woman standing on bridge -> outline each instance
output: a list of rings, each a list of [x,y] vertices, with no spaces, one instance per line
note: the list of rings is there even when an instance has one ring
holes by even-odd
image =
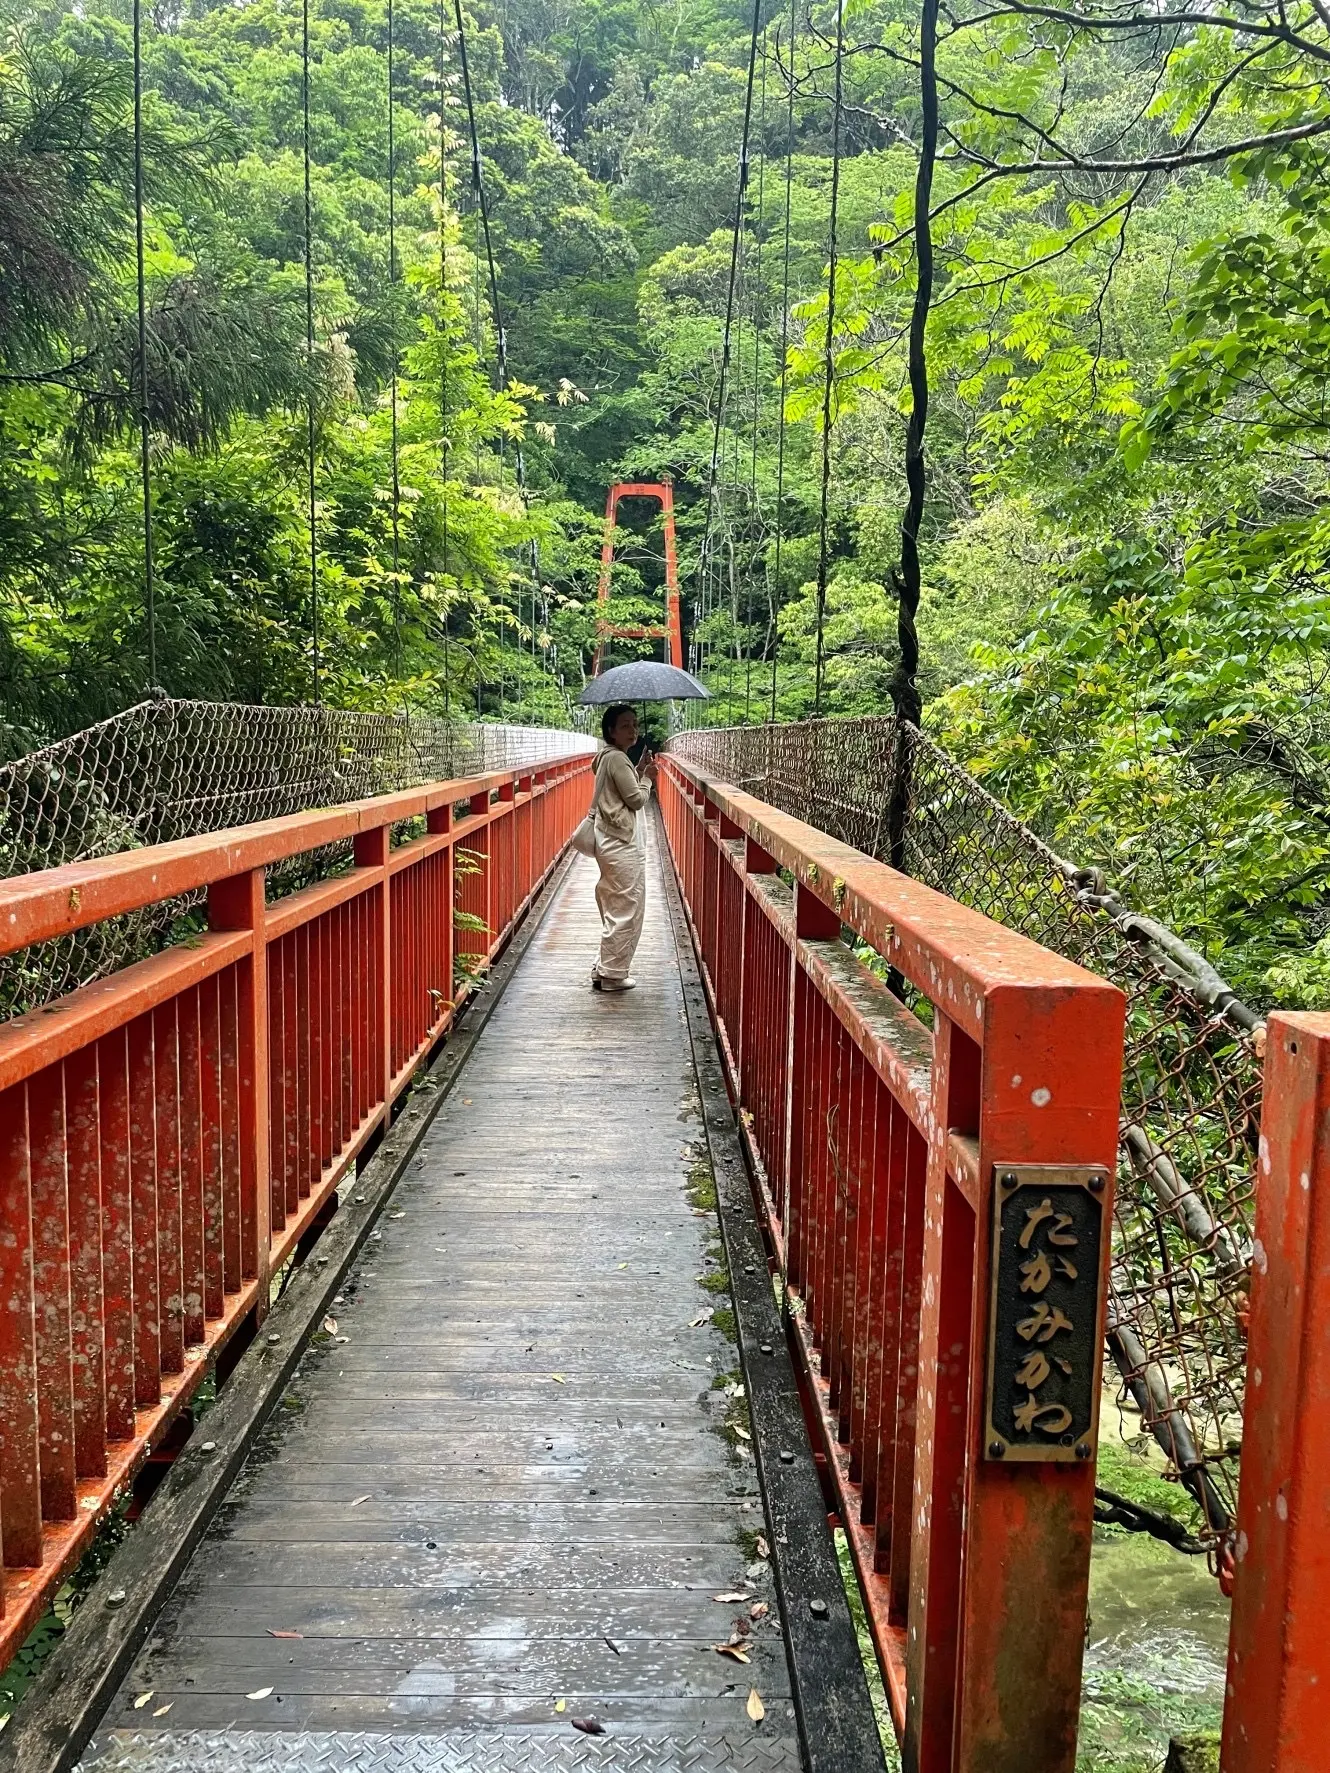
[[[596,758],[593,804],[595,819],[595,855],[599,870],[596,899],[602,919],[600,954],[591,976],[593,990],[618,993],[635,987],[630,968],[642,931],[645,904],[645,842],[639,814],[647,805],[656,764],[648,752],[636,769],[627,754],[639,740],[635,710],[623,703],[607,707],[601,722],[606,749]]]

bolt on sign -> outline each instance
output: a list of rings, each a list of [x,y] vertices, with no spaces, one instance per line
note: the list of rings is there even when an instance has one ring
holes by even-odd
[[[1104,1292],[1101,1282],[1107,1178],[1100,1170],[1031,1166],[997,1170],[995,1190],[985,1440],[989,1459],[1059,1461],[1087,1460],[1093,1456],[1097,1424],[1099,1356],[1103,1336]]]

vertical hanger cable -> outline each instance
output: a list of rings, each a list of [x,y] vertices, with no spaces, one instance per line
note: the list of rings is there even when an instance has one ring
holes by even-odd
[[[499,389],[505,391],[508,385],[507,336],[500,303],[487,197],[484,183],[473,90],[461,0],[453,0],[467,113],[471,152],[472,187],[479,216],[487,264],[491,304],[496,336],[496,360]],[[524,511],[527,507],[527,489],[523,448],[519,439],[513,448],[519,493]],[[531,564],[533,583],[533,626],[540,579],[538,542],[533,537],[531,544]],[[519,634],[516,651],[520,659],[520,628],[521,596],[518,592]]]
[[[309,560],[312,685],[312,699],[316,708],[322,704],[321,650],[316,499],[316,417],[314,383],[314,328],[310,58],[310,0],[302,0],[302,146],[303,168],[303,228],[307,389],[306,404],[306,481]]]
[[[753,399],[749,502],[749,526],[750,540],[746,615],[751,619],[751,602],[761,539],[761,529],[758,492],[758,458],[761,423],[761,329],[763,290],[762,281],[762,252],[765,215],[766,129],[766,99],[769,47],[765,30],[763,35],[758,142],[758,188],[756,223],[754,232],[753,337]],[[749,639],[749,624],[746,620],[743,649],[744,667],[744,725],[749,724],[751,715],[752,649]]]
[[[143,160],[142,0],[134,0],[132,20],[133,54],[133,128],[136,244],[137,356],[145,612],[147,632],[147,691],[154,695],[158,687],[157,631],[151,466],[147,339],[147,318],[144,219],[145,196]]]
[[[395,25],[394,0],[387,1],[387,111],[388,219],[391,379],[391,431],[390,435],[393,604],[395,664],[400,679],[402,664],[400,572],[400,475],[398,405],[399,361],[397,300],[398,288],[398,261],[396,247],[395,175],[396,171],[395,130]]]
[[[794,122],[794,97],[795,91],[794,54],[797,23],[797,0],[790,0],[789,29],[789,68],[787,98],[782,287],[775,533],[772,657],[770,720],[776,721],[780,639],[779,622],[781,587],[781,559],[783,543],[786,427],[785,415],[788,375],[791,245],[792,175],[795,133]]]
[[[749,147],[758,39],[760,31],[761,0],[754,0],[751,26],[734,227],[732,236],[726,308],[703,533],[698,560],[699,603],[704,617],[708,607],[707,591],[722,439],[722,431],[735,316],[735,296],[749,172]]]
[[[448,321],[447,167],[446,0],[439,0],[438,31],[439,161],[439,299],[438,322],[441,354],[440,371],[440,462],[441,489],[444,685],[444,715],[446,722],[451,716],[450,614],[448,583],[449,521],[449,369],[450,347]]]
[[[825,661],[825,614],[827,593],[831,446],[835,368],[834,342],[838,256],[838,210],[843,81],[844,29],[844,0],[837,0],[834,76],[832,177],[830,200],[828,284],[822,414],[821,485],[817,587],[814,716],[822,714]]]

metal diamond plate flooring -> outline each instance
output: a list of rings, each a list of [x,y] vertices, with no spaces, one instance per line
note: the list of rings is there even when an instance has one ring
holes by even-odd
[[[730,1400],[717,1380],[737,1367],[737,1353],[707,1315],[722,1300],[703,1286],[715,1223],[689,1206],[687,1177],[702,1130],[671,931],[662,902],[653,822],[649,910],[632,993],[608,998],[587,989],[598,934],[592,862],[573,868],[335,1307],[336,1324],[309,1353],[83,1759],[99,1773],[230,1773],[231,1769],[478,1773],[593,1767],[624,1773],[798,1768],[789,1682],[773,1584],[752,1547],[764,1524],[750,1453],[722,1431]],[[746,1666],[714,1651],[758,1599],[770,1609],[752,1628]],[[579,1735],[571,1717],[602,1719],[605,1736]],[[754,1688],[767,1711],[755,1725],[745,1709]],[[712,1597],[750,1594],[744,1607]]]
[[[503,1735],[473,1732],[402,1736],[251,1732],[171,1732],[159,1731],[118,1731],[97,1764],[98,1773],[272,1773],[581,1773],[585,1769],[613,1769],[615,1773],[797,1773],[799,1758],[787,1737],[726,1734],[646,1736],[624,1732],[600,1738],[544,1731]]]

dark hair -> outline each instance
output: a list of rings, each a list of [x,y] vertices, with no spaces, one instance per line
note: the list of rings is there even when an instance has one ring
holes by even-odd
[[[612,733],[620,718],[626,714],[635,714],[635,710],[632,705],[622,703],[608,706],[602,715],[601,726],[602,738],[608,744],[612,743]]]

